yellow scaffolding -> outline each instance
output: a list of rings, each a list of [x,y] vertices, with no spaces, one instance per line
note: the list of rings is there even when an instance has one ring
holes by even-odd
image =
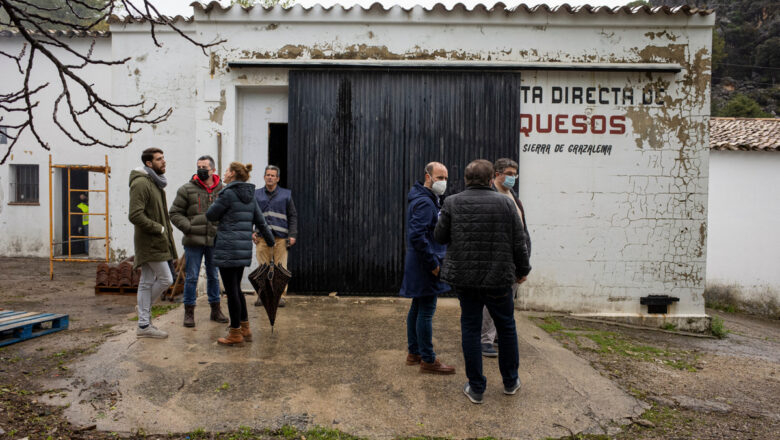
[[[53,279],[53,270],[55,261],[60,262],[68,261],[73,262],[99,262],[103,261],[108,262],[110,258],[109,247],[110,238],[109,235],[109,194],[108,190],[110,169],[107,155],[105,155],[105,166],[79,165],[56,165],[52,163],[52,156],[49,154],[49,207],[50,239],[50,279]],[[73,215],[101,216],[105,217],[105,236],[80,236],[68,234],[68,256],[55,258],[54,253],[54,248],[55,244],[54,237],[53,206],[53,173],[55,169],[67,169],[67,175],[63,177],[67,180],[68,228],[70,228],[70,220]],[[105,212],[101,213],[90,212],[86,213],[79,211],[75,212],[71,211],[71,192],[84,192],[88,192],[105,193]],[[83,240],[105,240],[105,259],[75,258],[72,257],[72,239]],[[71,189],[71,169],[84,170],[90,172],[103,173],[105,176],[105,185],[104,189]]]

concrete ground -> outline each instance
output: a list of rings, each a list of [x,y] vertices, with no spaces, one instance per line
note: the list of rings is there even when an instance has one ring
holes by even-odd
[[[522,389],[516,396],[504,396],[496,359],[485,359],[484,366],[488,382],[484,405],[472,405],[460,391],[466,381],[460,345],[459,308],[456,299],[440,299],[434,322],[434,347],[441,360],[458,368],[454,376],[421,375],[417,367],[406,366],[405,318],[409,300],[344,297],[290,297],[288,308],[280,309],[273,335],[263,309],[250,306],[255,297],[247,297],[255,341],[242,347],[217,346],[215,339],[225,334],[225,325],[208,321],[208,306],[202,296],[196,309],[196,329],[182,328],[182,306],[155,320],[155,325],[171,334],[167,340],[136,339],[131,314],[113,329],[127,331],[110,337],[96,352],[69,366],[69,379],[50,379],[46,385],[64,392],[43,398],[49,403],[70,405],[64,413],[75,425],[97,425],[97,430],[125,432],[141,429],[154,433],[233,430],[241,426],[264,428],[319,425],[370,438],[422,435],[461,438],[488,436],[500,438],[530,438],[559,437],[579,432],[605,433],[641,414],[648,405],[623,392],[616,384],[598,374],[587,361],[567,350],[518,311],[517,315]]]

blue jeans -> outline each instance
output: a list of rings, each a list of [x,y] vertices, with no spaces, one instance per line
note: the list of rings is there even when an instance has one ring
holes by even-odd
[[[472,390],[477,393],[484,393],[487,381],[483,373],[482,363],[481,334],[483,307],[486,307],[495,324],[498,337],[498,363],[504,386],[509,387],[513,386],[518,378],[519,356],[515,321],[514,316],[514,306],[511,287],[497,290],[457,290],[461,308],[461,318],[462,348],[464,356],[466,374]]]
[[[213,247],[206,246],[200,247],[201,246],[192,247],[184,246],[185,253],[186,265],[185,271],[186,275],[183,293],[183,303],[186,305],[195,305],[197,294],[197,284],[201,266],[201,261],[205,256],[205,263],[207,279],[207,294],[209,303],[220,303],[220,290],[218,274],[218,269],[213,263]]]
[[[436,309],[437,299],[437,295],[431,295],[411,299],[413,300],[407,316],[407,328],[408,352],[412,354],[419,354],[424,362],[431,363],[435,361],[436,356],[433,350],[432,337],[432,320]]]

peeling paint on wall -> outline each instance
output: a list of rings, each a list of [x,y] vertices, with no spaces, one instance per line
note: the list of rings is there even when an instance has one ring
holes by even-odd
[[[665,30],[662,31],[658,32],[648,32],[644,34],[644,35],[652,40],[656,38],[660,38],[664,37],[671,41],[675,41],[677,40],[677,36]]]
[[[209,118],[211,121],[221,125],[223,121],[223,118],[226,107],[226,103],[225,90],[220,90],[220,102],[218,106],[213,109],[209,112]]]
[[[413,50],[401,53],[395,53],[391,51],[384,45],[376,46],[361,44],[347,45],[343,47],[338,47],[331,44],[320,44],[309,46],[288,44],[274,52],[263,52],[243,50],[240,53],[243,58],[260,59],[305,59],[364,60],[430,60],[443,59],[464,61],[465,60],[489,60],[499,55],[505,56],[511,54],[513,49],[509,49],[485,53],[470,53],[465,51],[438,49],[425,49],[415,45]]]

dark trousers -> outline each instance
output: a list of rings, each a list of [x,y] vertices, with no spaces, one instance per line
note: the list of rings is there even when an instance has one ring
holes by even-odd
[[[487,381],[483,373],[483,362],[481,344],[481,332],[483,307],[486,307],[495,324],[499,348],[498,353],[498,362],[504,386],[509,387],[514,385],[518,377],[519,358],[517,336],[514,315],[514,306],[511,287],[498,290],[474,290],[458,289],[457,293],[460,302],[461,310],[462,349],[464,356],[466,374],[472,390],[477,393],[483,393],[486,387]]]
[[[431,295],[415,298],[413,298],[407,317],[407,328],[408,352],[414,354],[419,354],[424,362],[433,363],[436,358],[432,342],[432,322],[437,303],[437,295]]]
[[[245,297],[241,290],[241,281],[243,276],[244,266],[239,267],[220,267],[219,270],[224,285],[227,298],[230,321],[230,327],[239,329],[241,321],[248,321],[248,312]]]

